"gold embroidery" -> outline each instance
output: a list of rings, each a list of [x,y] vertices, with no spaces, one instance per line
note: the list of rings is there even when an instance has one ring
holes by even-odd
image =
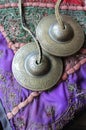
[[[6,81],[5,77],[1,74],[0,75],[0,81],[1,79],[4,83]]]
[[[2,49],[1,51],[0,49],[0,57],[2,57],[3,53]]]

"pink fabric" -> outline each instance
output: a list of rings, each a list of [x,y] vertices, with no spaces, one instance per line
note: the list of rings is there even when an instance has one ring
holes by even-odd
[[[62,1],[64,4],[68,4],[79,5],[81,6],[84,5],[84,0],[63,0]],[[59,1],[57,0],[51,0],[54,2]]]
[[[85,10],[86,12],[86,0],[63,0],[63,1],[61,5],[61,9],[78,10]],[[55,6],[56,0],[44,0],[38,1],[40,0],[33,0],[35,1],[31,0],[24,0],[24,6],[34,6],[43,7],[54,8]],[[18,7],[18,5],[17,1],[13,2],[9,2],[5,4],[1,4],[0,7],[1,9],[4,8],[14,7]]]

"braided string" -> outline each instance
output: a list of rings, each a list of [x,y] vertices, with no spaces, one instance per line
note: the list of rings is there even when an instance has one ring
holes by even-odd
[[[55,15],[59,25],[62,30],[65,28],[64,25],[64,24],[60,15],[59,11],[59,7],[62,1],[63,0],[58,0],[55,6]]]
[[[20,110],[21,109],[23,108],[34,100],[35,97],[39,96],[40,92],[32,92],[27,98],[26,100],[20,103],[12,109],[12,111],[7,113],[8,120],[9,119],[10,119],[14,117]]]
[[[22,0],[19,0],[19,9],[21,20],[21,24],[23,29],[29,33],[35,42],[38,48],[39,54],[38,58],[37,63],[40,64],[42,60],[42,49],[39,43],[32,33],[25,25],[23,16],[22,7],[22,3],[23,5]]]

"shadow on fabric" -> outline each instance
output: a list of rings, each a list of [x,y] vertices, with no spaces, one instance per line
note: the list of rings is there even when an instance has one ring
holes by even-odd
[[[83,112],[82,110],[81,112],[76,114],[74,119],[67,124],[62,130],[86,130],[86,108]]]

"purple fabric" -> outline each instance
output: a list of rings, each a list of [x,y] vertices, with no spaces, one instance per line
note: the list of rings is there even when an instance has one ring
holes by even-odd
[[[24,108],[19,111],[16,116],[11,119],[10,122],[11,126],[13,130],[58,130],[62,128],[66,123],[73,118],[75,112],[83,107],[85,107],[86,105],[86,64],[85,64],[81,66],[81,67],[78,71],[73,74],[69,75],[68,79],[65,81],[60,82],[57,86],[52,89],[41,93],[39,97],[35,98],[31,104],[29,104]],[[1,33],[0,34],[0,98],[2,102],[5,109],[6,113],[12,111],[12,109],[22,101],[23,101],[28,97],[31,92],[31,91],[28,90],[19,85],[15,79],[12,73],[12,69],[11,67],[14,54],[12,50],[7,47],[7,43],[5,39]]]

